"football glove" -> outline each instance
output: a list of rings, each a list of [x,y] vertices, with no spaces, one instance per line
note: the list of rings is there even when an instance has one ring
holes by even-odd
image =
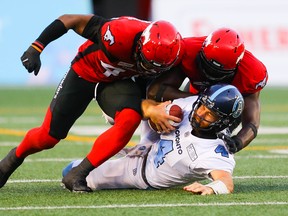
[[[22,54],[21,59],[23,65],[28,71],[30,73],[34,71],[34,74],[36,77],[39,72],[41,65],[40,55],[41,53],[31,46]]]
[[[231,137],[225,134],[221,133],[219,133],[218,136],[218,138],[222,139],[225,143],[225,144],[228,149],[229,153],[233,154],[239,151],[243,148],[243,144],[241,140],[236,136],[233,136]]]

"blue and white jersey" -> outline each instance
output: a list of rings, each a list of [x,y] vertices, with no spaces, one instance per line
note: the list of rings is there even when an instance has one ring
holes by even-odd
[[[148,155],[146,165],[146,177],[150,185],[155,188],[165,188],[206,179],[211,179],[208,174],[214,170],[223,170],[232,174],[235,166],[234,156],[228,153],[228,151],[224,143],[221,139],[204,139],[196,137],[191,134],[191,126],[188,117],[192,109],[193,103],[197,100],[197,96],[190,97],[175,100],[172,102],[182,107],[184,117],[178,129],[177,129],[169,134],[163,134],[159,137],[162,138],[157,143],[153,144],[151,150]]]

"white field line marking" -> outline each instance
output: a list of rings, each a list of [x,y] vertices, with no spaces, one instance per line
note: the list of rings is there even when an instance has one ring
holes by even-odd
[[[235,159],[283,159],[288,158],[288,155],[252,155],[248,156],[235,156]]]
[[[234,176],[233,179],[277,179],[281,178],[280,179],[284,178],[284,179],[288,178],[288,176]]]
[[[24,180],[19,179],[21,180],[8,180],[7,183],[46,183],[57,182],[61,182],[61,179],[32,179],[28,180],[22,179]],[[287,179],[288,177],[288,176],[234,176],[233,179],[284,179],[282,178]]]
[[[7,183],[48,183],[59,182],[60,184],[61,180],[62,179],[33,179],[27,180],[23,179],[25,180],[8,180]]]
[[[44,162],[70,162],[74,160],[83,159],[81,158],[51,158],[33,159],[27,158],[26,160],[25,158],[25,163]],[[288,158],[288,155],[256,155],[252,156],[235,156],[236,161],[238,159],[284,159]]]
[[[26,160],[25,158],[25,162],[31,163],[36,162],[70,162],[74,160],[80,159],[82,158],[54,158],[36,159],[31,159],[27,158]],[[288,155],[255,155],[253,156],[235,156],[235,159],[254,159],[252,158],[258,159],[256,158],[263,159],[283,159],[288,158]]]
[[[123,205],[119,204],[113,205],[103,205],[95,206],[97,205],[83,206],[34,206],[12,207],[2,207],[1,206],[0,211],[19,210],[48,210],[67,209],[102,209],[123,208],[146,208],[173,207],[193,207],[191,206],[197,207],[201,206],[205,207],[216,206],[252,206],[273,205],[288,205],[288,202],[235,202],[229,202],[227,203],[189,203],[161,204],[131,204]]]

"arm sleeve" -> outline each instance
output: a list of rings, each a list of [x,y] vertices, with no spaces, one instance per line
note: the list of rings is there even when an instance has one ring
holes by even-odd
[[[37,42],[41,44],[40,48],[43,50],[49,43],[57,39],[68,32],[66,31],[68,31],[62,21],[58,19],[56,19],[48,26],[47,26],[36,40]]]

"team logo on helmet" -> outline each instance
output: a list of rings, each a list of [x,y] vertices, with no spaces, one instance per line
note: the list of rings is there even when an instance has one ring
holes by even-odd
[[[211,44],[212,41],[211,40],[213,33],[211,34],[209,34],[206,38],[203,44],[204,47],[206,47],[210,44]]]
[[[245,50],[243,50],[243,51],[238,58],[237,57],[236,64],[237,64],[242,60],[244,56]]]
[[[235,100],[232,110],[232,115],[234,118],[238,118],[241,114],[243,110],[244,106],[243,101],[243,99],[239,97]]]
[[[151,23],[149,26],[148,24],[148,27],[143,31],[142,36],[144,39],[142,42],[142,45],[145,45],[148,41],[149,43],[150,37],[150,31],[153,26]]]

